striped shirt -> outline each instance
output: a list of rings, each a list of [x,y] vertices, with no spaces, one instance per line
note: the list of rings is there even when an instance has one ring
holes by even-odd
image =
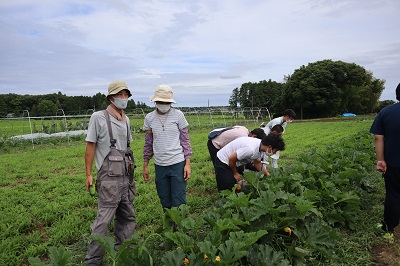
[[[143,128],[146,131],[151,130],[153,134],[153,156],[156,165],[167,166],[175,164],[184,161],[184,153],[180,138],[180,131],[189,125],[183,113],[179,110],[172,108],[168,113],[161,115],[155,110],[146,115]]]

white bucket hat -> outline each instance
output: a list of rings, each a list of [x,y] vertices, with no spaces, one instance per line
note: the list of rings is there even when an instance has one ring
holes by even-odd
[[[150,101],[153,102],[158,102],[156,101],[172,103],[176,103],[174,99],[172,98],[173,96],[173,92],[171,87],[167,85],[159,85],[156,89],[153,96],[150,97]]]

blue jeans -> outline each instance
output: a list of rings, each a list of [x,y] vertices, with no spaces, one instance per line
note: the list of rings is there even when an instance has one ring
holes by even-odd
[[[163,166],[155,165],[156,179],[155,179],[157,191],[161,204],[163,208],[168,208],[180,206],[182,204],[186,204],[186,189],[187,183],[184,179],[184,172],[185,160],[183,162],[168,166]]]

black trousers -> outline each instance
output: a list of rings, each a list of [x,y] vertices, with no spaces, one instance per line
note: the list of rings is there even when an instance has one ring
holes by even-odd
[[[224,163],[220,161],[218,157],[216,157],[214,167],[216,175],[216,179],[218,191],[225,190],[232,190],[232,189],[237,182],[235,178],[234,177],[232,170],[229,166]],[[237,170],[240,175],[243,175],[244,169],[244,165],[237,167]]]
[[[220,150],[216,148],[213,144],[211,139],[208,139],[207,145],[209,152],[210,156],[214,166],[215,166],[215,161],[217,153]]]
[[[384,175],[386,193],[384,205],[384,220],[386,227],[387,231],[393,232],[394,228],[399,225],[400,219],[400,167],[392,167],[388,165],[386,173]]]
[[[218,191],[225,190],[231,190],[234,186],[236,183],[232,170],[228,165],[220,161],[218,157],[216,157],[214,168],[215,168],[216,178],[217,185]]]

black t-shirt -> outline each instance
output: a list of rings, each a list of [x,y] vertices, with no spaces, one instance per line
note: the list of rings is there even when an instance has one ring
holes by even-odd
[[[393,167],[400,167],[400,102],[395,104],[388,106],[381,110],[376,117],[370,129],[370,132],[377,135],[384,135],[384,154],[385,160],[387,164]]]

